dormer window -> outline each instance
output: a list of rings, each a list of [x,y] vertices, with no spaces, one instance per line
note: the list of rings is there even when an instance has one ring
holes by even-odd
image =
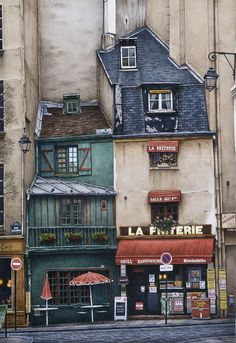
[[[79,114],[80,112],[80,94],[66,94],[63,96],[64,108],[64,114]]]
[[[134,46],[121,46],[121,68],[135,68],[137,67],[136,54],[136,47]]]
[[[173,99],[172,92],[169,90],[149,90],[148,95],[148,108],[149,112],[165,112],[172,111],[173,109]]]

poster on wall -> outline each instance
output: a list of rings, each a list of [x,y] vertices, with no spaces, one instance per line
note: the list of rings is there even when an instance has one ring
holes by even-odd
[[[211,314],[215,314],[216,312],[216,292],[215,275],[215,270],[213,269],[208,269],[207,271],[207,275],[208,293],[208,297],[210,300],[210,312]]]
[[[220,299],[220,309],[224,311],[225,310],[227,310],[227,302],[226,285],[226,273],[225,269],[220,269],[219,272],[219,281]]]

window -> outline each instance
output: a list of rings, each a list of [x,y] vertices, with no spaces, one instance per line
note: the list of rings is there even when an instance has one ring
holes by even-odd
[[[170,216],[176,221],[178,221],[178,202],[165,202],[161,203],[155,203],[151,204],[151,213],[152,223],[156,217],[163,218],[169,218]]]
[[[2,9],[2,5],[0,5],[0,50],[3,50],[3,20]]]
[[[4,231],[4,165],[2,164],[0,164],[0,232],[3,231]]]
[[[164,153],[150,153],[150,167],[164,167],[168,168],[169,167],[173,167],[177,166],[177,153],[173,153],[168,152]]]
[[[127,47],[122,46],[121,49],[121,68],[136,68],[136,48],[135,46],[131,46]]]
[[[68,146],[64,147],[58,147],[57,150],[57,172],[60,173],[78,173],[78,150],[76,146]]]
[[[72,199],[63,199],[61,203],[61,225],[83,225],[84,223],[83,204],[82,199],[74,198],[70,198]]]
[[[0,81],[0,131],[4,131],[4,102],[3,85],[3,81]]]
[[[12,279],[10,263],[11,263],[11,258],[5,257],[7,258],[0,258],[0,290],[1,288],[0,295],[0,304],[6,304],[10,309],[12,306]]]
[[[89,290],[89,286],[79,286],[81,287],[73,286],[69,286],[69,282],[74,278],[79,275],[78,271],[49,271],[48,274],[50,286],[51,286],[52,300],[51,299],[52,304],[75,304],[79,303],[84,304],[90,304]]]
[[[80,94],[78,93],[74,93],[70,94],[64,94],[63,96],[64,114],[79,114],[80,112]]]
[[[78,111],[78,105],[76,101],[71,101],[67,102],[67,112],[68,114],[77,113]]]
[[[151,112],[157,112],[164,111],[162,112],[172,111],[173,109],[173,105],[172,92],[169,90],[149,90],[148,97],[148,110]]]

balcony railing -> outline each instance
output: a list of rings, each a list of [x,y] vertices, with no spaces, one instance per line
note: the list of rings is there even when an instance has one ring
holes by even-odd
[[[102,227],[51,227],[47,228],[43,227],[28,227],[28,249],[34,248],[57,247],[73,247],[94,246],[117,246],[116,235],[116,227],[110,227],[106,228]],[[68,234],[73,237],[68,238]]]

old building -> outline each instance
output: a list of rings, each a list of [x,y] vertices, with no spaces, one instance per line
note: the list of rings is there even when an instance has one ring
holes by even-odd
[[[170,302],[170,314],[191,314],[191,299],[196,296],[202,298],[209,296],[211,300],[211,313],[216,314],[216,289],[211,293],[207,283],[209,271],[214,272],[218,267],[217,254],[214,254],[214,243],[216,232],[213,142],[214,132],[209,130],[208,118],[205,101],[204,81],[186,65],[179,67],[169,55],[169,48],[147,27],[142,27],[120,39],[112,48],[98,50],[100,65],[100,84],[101,104],[103,108],[109,108],[114,98],[114,121],[112,117],[114,132],[114,154],[116,170],[116,187],[117,191],[116,214],[117,233],[119,241],[116,257],[116,264],[120,266],[120,278],[127,278],[126,284],[121,286],[121,294],[128,296],[128,315],[141,315],[162,314],[161,302],[167,291]],[[173,264],[173,270],[165,273],[160,266],[165,261]]]
[[[25,188],[31,181],[34,174],[34,147],[26,154],[22,153],[18,143],[23,134],[28,136],[32,140],[32,134],[35,123],[35,112],[38,100],[38,60],[37,39],[37,0],[11,0],[9,1],[0,1],[0,102],[0,203],[0,282],[1,286],[0,297],[0,304],[8,304],[8,322],[10,326],[26,325],[26,314],[30,306],[24,286],[25,280],[24,256],[25,250],[24,238],[25,234]],[[11,268],[11,262],[14,257],[20,258],[22,265],[19,271],[14,272]],[[17,296],[15,299],[15,288],[17,288]]]
[[[28,230],[27,253],[29,257],[29,267],[28,280],[32,301],[32,310],[31,323],[39,322],[42,318],[35,315],[34,308],[45,303],[40,297],[45,275],[48,275],[52,296],[49,304],[57,308],[51,316],[50,322],[90,321],[90,310],[82,307],[90,304],[89,286],[69,286],[69,282],[78,275],[88,271],[96,271],[114,280],[113,289],[111,284],[94,286],[94,304],[106,304],[107,308],[95,312],[95,320],[109,319],[111,315],[112,298],[117,287],[117,280],[114,260],[116,248],[115,209],[115,193],[113,189],[113,146],[110,127],[97,104],[81,104],[79,94],[68,94],[64,96],[64,103],[41,102],[39,107],[36,128],[36,140],[37,172],[34,180],[27,193],[28,199]]]

